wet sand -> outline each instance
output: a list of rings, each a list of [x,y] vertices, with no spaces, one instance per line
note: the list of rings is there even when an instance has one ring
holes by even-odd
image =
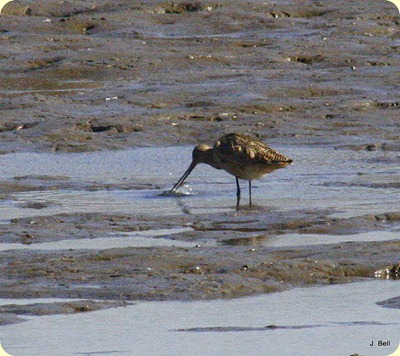
[[[292,2],[276,3],[231,1],[173,3],[156,1],[134,4],[124,0],[115,5],[105,1],[71,1],[64,3],[26,1],[12,2],[4,7],[0,21],[2,76],[0,81],[2,113],[0,129],[2,138],[0,148],[3,152],[32,150],[79,151],[154,145],[178,145],[211,140],[228,131],[250,132],[268,141],[272,138],[292,144],[309,143],[360,147],[364,145],[398,147],[399,132],[398,128],[399,18],[396,6],[388,1],[378,0],[363,4],[341,1],[330,4],[322,2]]]
[[[327,147],[345,152],[378,152],[369,160],[379,159],[394,171],[388,181],[371,173],[371,181],[362,183],[374,192],[388,189],[398,195],[399,181],[394,178],[399,161],[399,53],[400,43],[398,10],[391,2],[381,0],[364,3],[289,2],[279,3],[230,1],[176,3],[153,1],[143,3],[94,1],[61,3],[20,1],[6,4],[0,17],[1,68],[0,89],[0,153],[5,157],[12,152],[56,153],[119,150],[146,146],[165,147],[213,141],[218,135],[233,131],[250,133],[274,145],[289,145],[292,151],[301,146]],[[33,244],[70,239],[96,239],[111,233],[166,229],[189,226],[192,230],[168,236],[176,241],[193,242],[199,247],[134,247],[99,250],[9,250],[1,252],[1,298],[63,297],[115,301],[231,298],[277,291],[295,286],[349,282],[374,277],[374,272],[398,262],[398,240],[338,243],[289,247],[264,247],[262,242],[271,237],[291,233],[335,236],[341,234],[399,232],[400,206],[392,202],[385,211],[334,217],[338,211],[331,207],[322,209],[292,207],[284,211],[265,206],[215,214],[195,214],[182,208],[184,213],[166,216],[135,214],[124,211],[109,213],[101,212],[46,214],[53,206],[48,200],[26,200],[20,208],[41,213],[34,217],[13,217],[0,224],[0,243]],[[0,181],[0,199],[7,204],[17,193],[59,190],[93,191],[163,189],[174,182],[175,176],[149,182],[147,178],[124,181],[87,183],[64,175],[16,175]],[[25,308],[1,310],[6,314],[24,314]],[[215,247],[202,243],[213,240]],[[341,188],[340,179],[334,187]]]

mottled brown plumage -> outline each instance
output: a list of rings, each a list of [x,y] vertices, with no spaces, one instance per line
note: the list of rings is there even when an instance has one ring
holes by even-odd
[[[258,179],[264,175],[271,172],[276,169],[283,168],[293,161],[265,144],[265,143],[247,135],[233,133],[222,136],[213,146],[214,162],[221,168],[238,178],[248,180]]]
[[[236,177],[237,189],[237,208],[239,207],[240,197],[240,188],[238,179],[244,179],[249,181],[249,186],[250,206],[251,204],[251,180],[259,178],[277,169],[283,168],[292,163],[291,159],[269,147],[263,142],[247,135],[236,133],[230,133],[219,138],[212,147],[202,144],[195,147],[192,154],[192,162],[188,169],[171,190],[174,191],[180,187],[197,164],[201,163],[205,163],[217,169],[222,169]]]

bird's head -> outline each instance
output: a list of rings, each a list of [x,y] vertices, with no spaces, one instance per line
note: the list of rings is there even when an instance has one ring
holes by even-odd
[[[192,164],[197,165],[195,164],[202,163],[207,163],[210,161],[212,154],[212,147],[209,146],[203,143],[198,145],[193,149],[192,156]]]
[[[200,144],[193,149],[192,156],[192,161],[189,167],[183,175],[174,186],[171,191],[172,192],[176,191],[183,183],[195,167],[197,164],[202,163],[212,164],[213,160],[212,153],[213,155],[212,147],[209,146],[205,144]]]

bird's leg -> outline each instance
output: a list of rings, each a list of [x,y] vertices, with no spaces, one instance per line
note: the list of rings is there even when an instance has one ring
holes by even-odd
[[[251,180],[249,180],[249,207],[253,206],[252,205],[252,201],[251,190]]]
[[[239,210],[240,201],[241,189],[240,191],[239,179],[236,177],[237,192],[236,196],[237,194],[237,203],[236,210]]]

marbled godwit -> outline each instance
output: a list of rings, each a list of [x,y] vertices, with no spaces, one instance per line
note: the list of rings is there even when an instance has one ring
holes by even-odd
[[[237,209],[239,209],[240,197],[241,191],[239,183],[239,179],[249,180],[249,206],[251,206],[251,180],[259,178],[277,169],[283,168],[293,162],[291,159],[268,147],[265,143],[247,135],[236,133],[230,133],[219,138],[212,147],[205,144],[201,144],[195,147],[192,154],[192,162],[187,170],[174,186],[170,192],[176,191],[183,183],[198,163],[205,163],[217,169],[222,169],[235,176],[237,188]]]

